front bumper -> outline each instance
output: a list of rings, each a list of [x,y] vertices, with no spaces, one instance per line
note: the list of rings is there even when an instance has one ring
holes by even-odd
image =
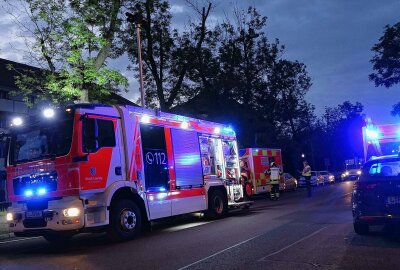
[[[40,235],[40,232],[53,231],[65,231],[78,230],[84,227],[84,213],[83,202],[78,197],[74,196],[72,197],[66,197],[56,200],[51,200],[47,202],[47,207],[33,208],[35,206],[35,202],[20,202],[14,203],[8,208],[7,213],[12,213],[13,220],[7,222],[10,232],[23,233],[35,232],[36,235]],[[75,208],[79,209],[79,215],[75,217],[64,217],[63,210],[68,208]],[[28,217],[33,211],[37,213],[41,213],[41,216],[37,217]]]

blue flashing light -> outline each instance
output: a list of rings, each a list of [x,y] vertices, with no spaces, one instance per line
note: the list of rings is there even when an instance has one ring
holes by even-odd
[[[166,188],[162,187],[161,188],[160,186],[159,191],[166,191]]]
[[[33,191],[30,189],[26,190],[25,189],[24,195],[27,197],[29,197],[33,195]]]
[[[43,195],[47,193],[45,192],[47,192],[45,188],[40,188],[37,190],[37,194],[39,195]]]
[[[234,128],[228,127],[224,127],[223,130],[224,133],[229,134],[235,134],[234,130],[232,129]]]
[[[367,127],[366,131],[366,135],[368,139],[375,140],[379,139],[380,135],[377,129],[368,129]]]
[[[183,122],[187,122],[189,121],[188,117],[183,116],[179,115],[176,115],[172,118],[175,120]]]

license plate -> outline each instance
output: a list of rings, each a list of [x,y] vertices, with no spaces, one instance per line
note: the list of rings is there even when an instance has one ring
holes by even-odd
[[[388,205],[395,205],[400,204],[400,196],[388,196],[386,201]]]
[[[26,218],[41,218],[42,216],[42,211],[30,211],[26,212]]]

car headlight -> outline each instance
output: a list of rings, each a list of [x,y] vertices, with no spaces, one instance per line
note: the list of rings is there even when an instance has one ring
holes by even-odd
[[[6,216],[6,221],[13,221],[14,220],[13,215],[13,213],[7,213]]]
[[[345,173],[345,176],[348,176],[349,174],[349,172],[347,170]]]
[[[67,208],[69,209],[64,209],[63,211],[63,215],[66,217],[75,217],[79,216],[80,212],[81,211],[77,208]]]
[[[330,180],[333,180],[334,178],[333,174],[332,176],[331,174],[329,177]]]
[[[362,171],[360,170],[358,170],[357,173],[359,175],[361,175]]]

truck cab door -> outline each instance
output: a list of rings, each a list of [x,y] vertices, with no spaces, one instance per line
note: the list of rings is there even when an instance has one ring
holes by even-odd
[[[93,115],[87,115],[82,120],[82,152],[87,154],[86,162],[80,162],[81,182],[81,190],[93,190],[104,189],[112,184],[112,182],[123,180],[125,170],[122,160],[122,155],[120,123],[117,118]]]

